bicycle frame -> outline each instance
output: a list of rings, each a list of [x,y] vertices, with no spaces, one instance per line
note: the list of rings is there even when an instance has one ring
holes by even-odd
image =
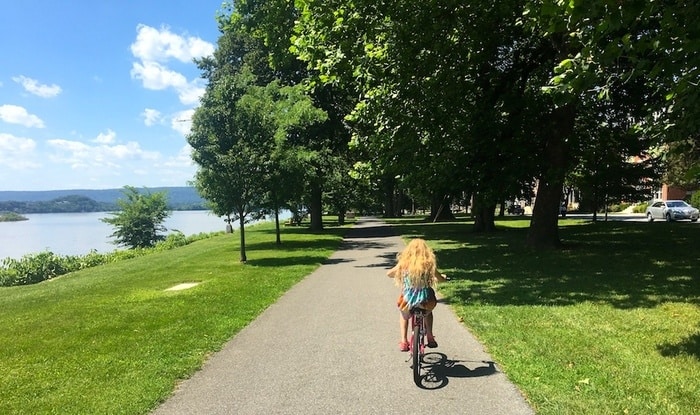
[[[421,365],[425,351],[425,338],[426,334],[425,321],[426,312],[419,308],[415,308],[410,311],[412,332],[411,341],[409,342],[413,369],[415,383],[420,385],[420,377]]]

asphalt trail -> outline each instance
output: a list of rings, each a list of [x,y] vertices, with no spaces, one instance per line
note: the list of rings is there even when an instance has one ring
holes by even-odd
[[[282,414],[399,414],[416,413],[513,415],[534,413],[523,398],[446,304],[439,303],[435,310],[435,335],[440,346],[425,357],[433,363],[428,376],[418,387],[413,381],[408,355],[398,351],[398,314],[394,302],[399,290],[385,274],[404,244],[387,224],[375,218],[360,218],[349,232],[340,249],[323,265],[291,289],[247,327],[230,340],[221,351],[213,355],[193,377],[183,382],[168,400],[155,411],[153,415]]]

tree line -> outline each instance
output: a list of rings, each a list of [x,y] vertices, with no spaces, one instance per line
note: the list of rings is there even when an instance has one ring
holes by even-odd
[[[542,0],[466,1],[284,0],[236,0],[223,5],[216,20],[221,32],[214,55],[196,62],[208,84],[188,137],[198,169],[194,184],[216,213],[240,220],[241,260],[245,261],[244,222],[264,209],[309,209],[312,230],[322,229],[322,213],[330,210],[342,219],[349,208],[398,216],[409,202],[429,209],[432,221],[452,217],[451,205],[470,203],[477,231],[494,230],[495,207],[504,201],[531,195],[536,188],[536,199],[527,239],[528,246],[543,248],[559,246],[558,213],[566,189],[579,188],[593,211],[607,202],[646,200],[661,180],[697,185],[700,176],[698,140],[698,95],[700,44],[693,22],[700,14],[700,5],[680,1]]]
[[[98,212],[108,212],[122,210],[118,202],[100,202],[86,196],[74,195],[66,195],[46,201],[0,201],[0,212],[11,212],[24,214],[43,213],[75,213]],[[166,194],[166,202],[168,210],[206,210],[208,209],[204,201],[200,203],[196,202],[169,202]]]

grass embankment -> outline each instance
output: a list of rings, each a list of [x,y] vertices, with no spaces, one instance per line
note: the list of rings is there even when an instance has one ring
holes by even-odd
[[[499,231],[489,235],[474,234],[467,222],[427,224],[406,219],[395,224],[404,236],[424,236],[436,248],[440,267],[454,279],[440,286],[441,293],[509,376],[526,395],[538,414],[696,414],[700,408],[700,253],[700,225],[685,223],[585,223],[568,220],[560,220],[560,235],[565,245],[565,249],[546,252],[534,252],[524,246],[528,219],[498,220]]]
[[[170,394],[178,380],[190,376],[206,358],[293,285],[311,272],[338,247],[344,229],[329,227],[322,233],[312,234],[301,228],[286,228],[282,237],[283,246],[276,247],[272,224],[262,224],[246,229],[248,264],[239,264],[238,233],[202,240],[174,250],[88,269],[35,285],[0,288],[0,392],[0,414],[145,414]],[[181,291],[165,291],[169,287],[188,282],[198,282],[199,286]]]

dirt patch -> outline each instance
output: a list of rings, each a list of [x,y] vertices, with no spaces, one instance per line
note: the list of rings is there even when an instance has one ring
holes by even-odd
[[[182,283],[166,289],[166,291],[176,291],[188,289],[196,286],[200,284],[199,282],[191,282],[189,283]]]

